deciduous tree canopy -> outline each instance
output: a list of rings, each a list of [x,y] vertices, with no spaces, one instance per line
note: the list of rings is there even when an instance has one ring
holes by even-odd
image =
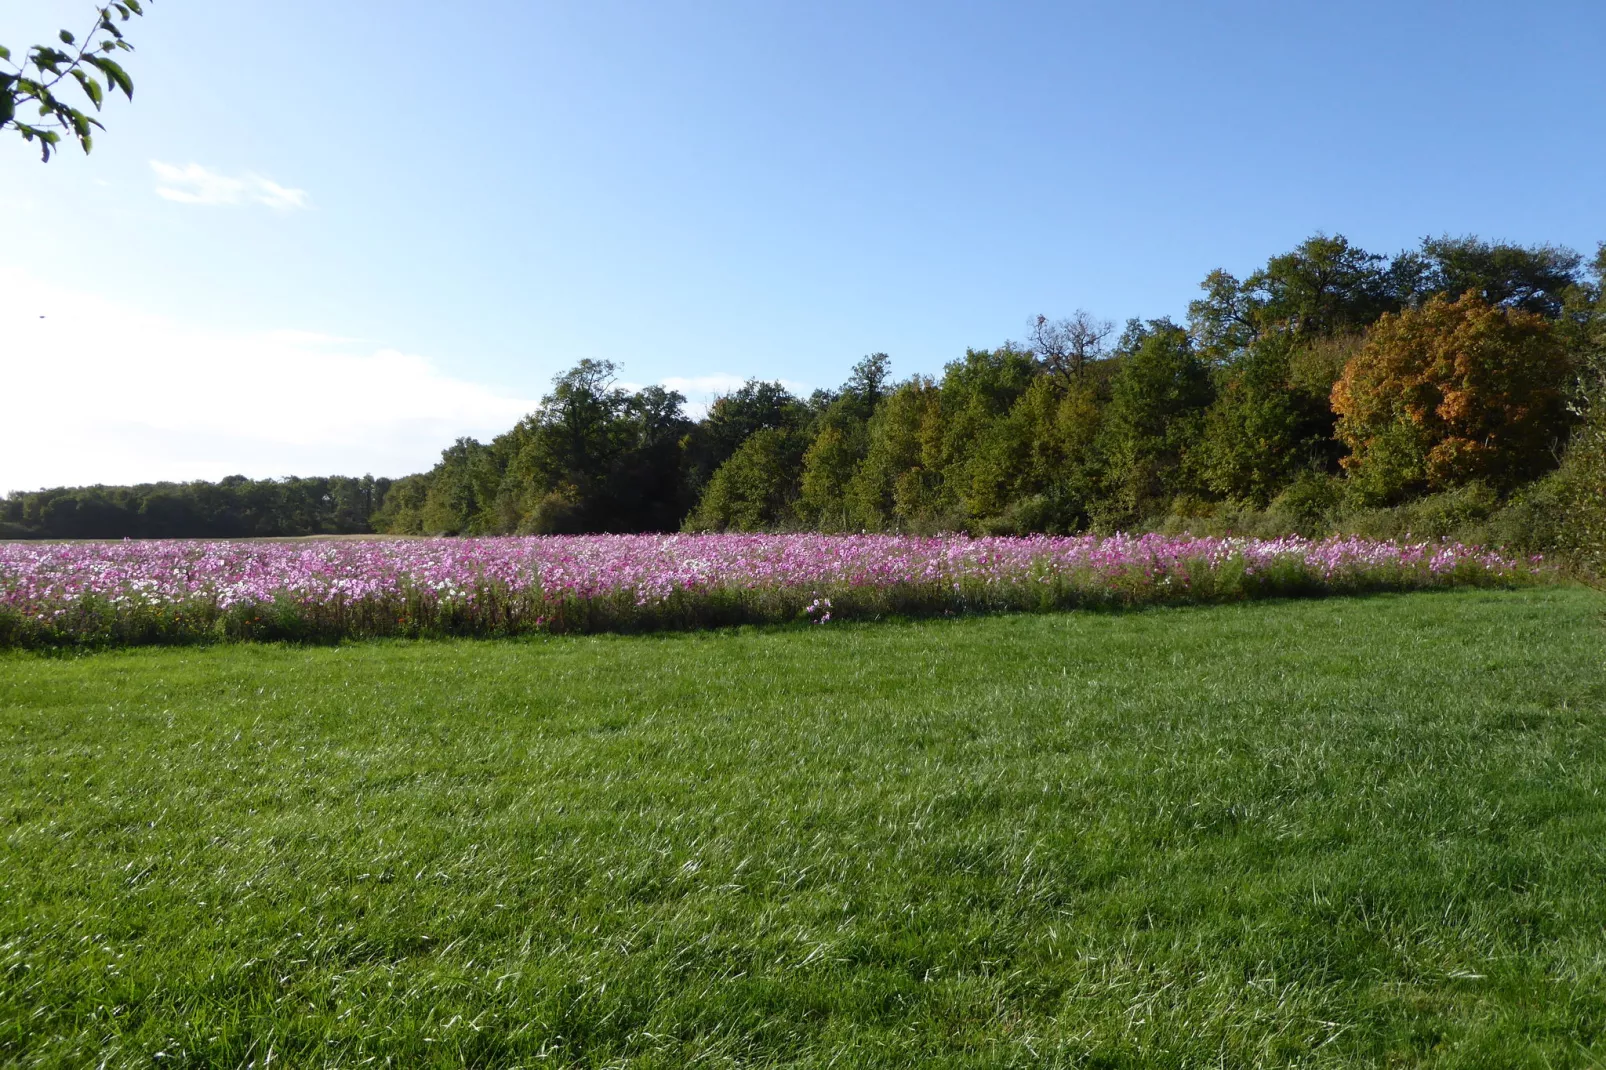
[[[1455,302],[1438,294],[1421,307],[1383,316],[1371,329],[1368,342],[1351,358],[1332,395],[1339,440],[1351,450],[1342,465],[1376,499],[1389,501],[1411,491],[1445,489],[1477,479],[1507,490],[1550,467],[1567,428],[1564,393],[1570,362],[1549,323],[1538,315],[1515,308],[1492,307],[1471,290]]]
[[[459,439],[430,471],[397,480],[296,480],[45,491],[11,496],[0,507],[4,532],[45,536],[295,534],[366,530],[424,534],[783,529],[1016,532],[1158,527],[1320,532],[1394,508],[1391,532],[1446,533],[1469,518],[1518,517],[1512,537],[1577,548],[1606,540],[1606,436],[1601,399],[1606,378],[1605,246],[1590,268],[1571,250],[1440,237],[1390,259],[1320,234],[1244,276],[1211,271],[1185,328],[1165,318],[1130,322],[1112,346],[1110,325],[1088,314],[1030,320],[1028,341],[967,350],[936,376],[894,381],[886,353],[862,357],[842,385],[800,399],[779,383],[754,380],[714,401],[699,421],[685,416],[682,396],[662,388],[620,389],[612,363],[587,360],[558,376],[539,410],[488,443]]]

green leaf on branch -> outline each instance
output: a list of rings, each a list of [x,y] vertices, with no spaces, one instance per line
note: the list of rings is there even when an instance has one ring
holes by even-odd
[[[49,162],[52,147],[59,143],[60,135],[52,130],[47,130],[24,124],[18,124],[18,128],[25,140],[31,142],[37,139],[40,143],[43,162]]]
[[[97,81],[80,70],[74,69],[72,74],[96,108],[100,110],[103,100],[103,90]]]
[[[28,143],[38,142],[43,160],[48,162],[65,134],[76,139],[87,154],[92,148],[93,131],[106,129],[100,120],[56,96],[57,84],[71,74],[96,113],[102,111],[107,94],[120,92],[132,101],[133,81],[122,66],[108,57],[119,50],[132,51],[134,47],[126,41],[118,24],[145,14],[142,0],[98,0],[93,8],[98,20],[94,29],[81,43],[70,30],[59,30],[56,37],[68,50],[41,43],[24,50],[25,60],[12,60],[12,51],[0,45],[0,57],[14,68],[0,73],[0,127],[14,127]],[[36,104],[40,119],[24,123],[16,117],[22,105]]]
[[[132,80],[121,66],[114,61],[103,57],[93,56],[86,56],[85,61],[96,67],[104,73],[112,87],[123,92],[128,99],[132,100],[133,86]]]
[[[31,58],[34,65],[40,70],[58,75],[62,73],[59,69],[60,64],[67,61],[69,57],[57,50],[44,46],[35,46]]]

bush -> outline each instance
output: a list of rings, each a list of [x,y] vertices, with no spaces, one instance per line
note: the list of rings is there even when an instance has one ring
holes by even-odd
[[[1484,483],[1474,482],[1465,486],[1431,495],[1391,508],[1356,508],[1339,513],[1333,525],[1337,533],[1364,537],[1369,539],[1450,538],[1469,543],[1485,542],[1485,524],[1500,507],[1500,498]]]
[[[1554,474],[1525,488],[1514,496],[1483,525],[1484,542],[1526,554],[1555,555],[1560,547],[1564,507],[1563,488],[1559,479]]]
[[[1307,536],[1314,536],[1331,530],[1333,514],[1342,500],[1342,484],[1337,478],[1308,472],[1302,475],[1272,501],[1267,511],[1270,520],[1276,525],[1279,521],[1289,532]]]
[[[1606,581],[1606,392],[1596,398],[1585,423],[1575,432],[1563,465],[1554,478],[1554,489],[1559,507],[1556,537],[1557,550],[1567,557],[1581,577],[1598,583]]]

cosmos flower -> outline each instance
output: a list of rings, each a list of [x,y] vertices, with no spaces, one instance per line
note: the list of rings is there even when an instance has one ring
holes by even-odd
[[[112,613],[182,612],[199,621],[270,605],[300,607],[312,615],[384,605],[387,619],[409,620],[411,612],[452,613],[471,623],[477,617],[545,626],[561,606],[605,602],[649,611],[674,599],[791,595],[802,619],[831,620],[833,596],[921,590],[951,606],[1032,589],[1119,590],[1128,601],[1181,599],[1208,585],[1275,576],[1315,589],[1383,584],[1402,588],[1471,579],[1509,580],[1543,570],[1543,563],[1453,543],[1377,541],[1350,537],[1261,539],[1147,535],[1028,537],[719,534],[256,542],[146,541],[0,544],[0,607],[39,622],[58,621],[90,602]]]

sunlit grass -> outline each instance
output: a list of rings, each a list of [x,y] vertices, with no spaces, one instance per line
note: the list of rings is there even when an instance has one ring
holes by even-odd
[[[1606,1017],[1605,599],[1577,588],[1549,588],[657,636],[145,649],[72,657],[1,655],[0,1063],[34,1066],[361,1066],[712,1066],[1589,1065]]]

